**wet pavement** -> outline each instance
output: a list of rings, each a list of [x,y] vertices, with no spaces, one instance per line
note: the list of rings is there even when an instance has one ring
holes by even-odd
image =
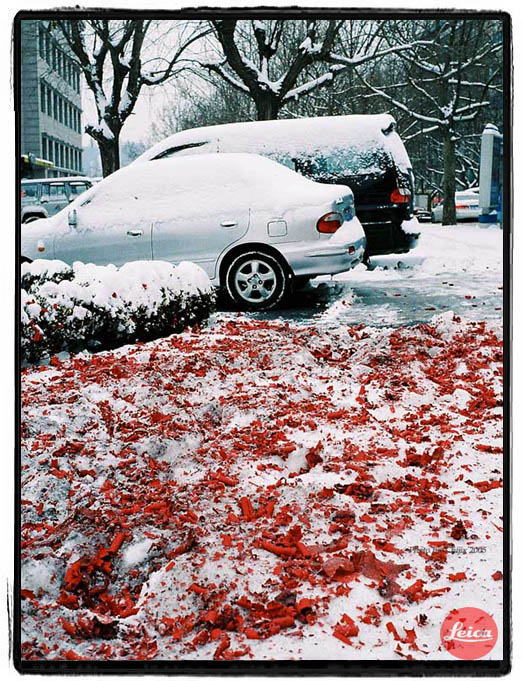
[[[372,257],[372,267],[368,270],[362,265],[356,270],[332,278],[324,277],[311,281],[303,290],[295,292],[282,308],[266,312],[242,313],[254,319],[282,320],[300,324],[332,327],[342,324],[371,324],[377,326],[400,326],[429,321],[434,315],[451,310],[466,320],[488,320],[501,319],[503,312],[502,248],[502,232],[497,229],[486,232],[477,225],[467,225],[461,228],[424,227],[425,234],[422,246],[405,255]],[[220,307],[221,313],[235,315],[233,309],[222,303]]]

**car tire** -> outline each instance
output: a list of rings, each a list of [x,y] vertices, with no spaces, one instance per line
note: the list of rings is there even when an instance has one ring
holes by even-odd
[[[290,278],[284,267],[278,259],[272,255],[257,251],[251,251],[242,253],[233,259],[226,270],[225,283],[228,294],[235,304],[241,309],[250,311],[271,309],[275,307],[281,302],[288,292],[290,287]]]

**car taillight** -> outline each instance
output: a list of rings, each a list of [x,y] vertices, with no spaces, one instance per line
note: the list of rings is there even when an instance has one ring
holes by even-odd
[[[317,230],[321,233],[331,234],[336,232],[340,228],[344,221],[343,217],[340,213],[336,212],[329,212],[321,217],[318,221],[316,226]]]
[[[399,204],[404,203],[408,203],[411,198],[411,194],[407,193],[405,194],[401,193],[399,189],[397,188],[393,190],[390,196],[391,202]]]
[[[469,208],[469,206],[465,204],[456,204],[455,208],[458,209],[465,209]]]

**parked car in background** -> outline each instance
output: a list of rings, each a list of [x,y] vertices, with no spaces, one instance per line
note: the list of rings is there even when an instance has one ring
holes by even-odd
[[[92,183],[88,178],[81,176],[73,177],[34,179],[21,180],[21,220],[23,224],[42,218],[46,218],[56,214],[77,197],[91,187]]]
[[[413,213],[419,222],[430,222],[431,218],[431,212],[426,208],[422,208],[414,205]]]
[[[462,220],[478,220],[480,214],[479,199],[479,188],[472,188],[461,191],[455,193],[456,215],[457,221]],[[434,223],[441,223],[443,212],[443,202],[441,198],[439,203],[431,210],[431,221]]]
[[[353,194],[349,187],[314,182],[281,165],[261,156],[244,154],[207,154],[166,159],[162,162],[130,165],[105,178],[53,217],[22,227],[21,253],[23,261],[41,258],[58,259],[70,264],[78,260],[86,263],[123,265],[127,261],[156,259],[176,263],[189,260],[201,266],[215,285],[224,288],[239,307],[246,309],[264,309],[276,306],[295,285],[318,275],[333,274],[348,270],[361,262],[366,246],[364,231],[355,213]]]
[[[198,128],[179,132],[156,144],[135,160],[134,165],[149,161],[212,152],[222,153],[245,152],[267,156],[317,182],[348,185],[354,193],[356,211],[366,234],[369,254],[405,253],[416,245],[419,234],[412,229],[414,176],[407,152],[397,132],[395,119],[387,114],[374,115],[356,115],[238,123]],[[408,222],[406,232],[401,226]]]

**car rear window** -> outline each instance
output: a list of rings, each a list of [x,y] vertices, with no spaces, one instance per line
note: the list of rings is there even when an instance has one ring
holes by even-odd
[[[328,150],[322,150],[313,156],[303,156],[293,159],[296,171],[304,175],[318,180],[331,181],[340,177],[362,175],[383,175],[391,165],[392,161],[384,149],[374,148],[367,149],[344,147],[339,147]]]

